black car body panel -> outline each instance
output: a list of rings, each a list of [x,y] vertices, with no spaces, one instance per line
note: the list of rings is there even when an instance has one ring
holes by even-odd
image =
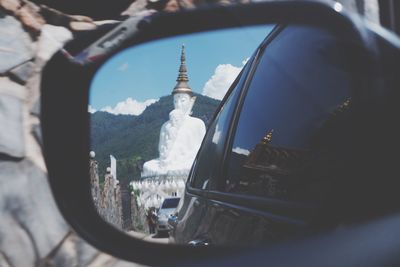
[[[205,137],[194,164],[186,189],[185,201],[178,213],[177,223],[174,227],[171,240],[181,244],[190,243],[194,240],[204,240],[209,245],[252,245],[262,243],[273,243],[289,239],[299,238],[315,232],[331,230],[350,222],[338,215],[347,212],[345,207],[337,205],[343,201],[339,197],[348,193],[347,185],[358,186],[359,176],[351,177],[348,172],[352,167],[352,159],[358,152],[354,142],[354,125],[357,121],[355,115],[360,100],[359,91],[365,79],[359,59],[364,57],[367,62],[369,55],[353,40],[341,40],[318,28],[278,25],[260,46],[239,75],[226,96]],[[279,93],[271,91],[271,101],[261,93],[278,85]],[[265,125],[265,136],[259,134],[257,139],[253,136],[260,124]],[[253,150],[242,149],[238,144],[248,145],[251,139]],[[221,142],[213,140],[218,128]],[[300,89],[296,93],[292,88]],[[357,218],[357,211],[352,210]]]

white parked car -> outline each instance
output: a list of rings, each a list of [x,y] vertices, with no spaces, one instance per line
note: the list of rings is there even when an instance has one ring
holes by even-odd
[[[168,219],[170,215],[174,212],[178,205],[180,200],[180,197],[173,197],[169,198],[165,198],[160,208],[157,213],[156,231],[156,235],[159,235],[163,233],[167,233],[168,231]]]

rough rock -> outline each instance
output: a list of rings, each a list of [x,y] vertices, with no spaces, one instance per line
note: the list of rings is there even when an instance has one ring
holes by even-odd
[[[23,104],[25,93],[25,88],[13,82],[8,77],[0,77],[0,123],[1,127],[0,136],[0,155],[18,159],[25,157],[25,146],[23,128],[23,114],[24,104]]]
[[[79,267],[92,266],[137,266],[137,264],[130,263],[116,259],[99,251],[84,241],[73,232],[60,213],[56,205],[48,183],[47,172],[42,155],[41,144],[39,107],[41,70],[46,62],[72,35],[64,28],[49,26],[33,21],[30,28],[27,24],[31,19],[40,18],[32,6],[28,10],[33,13],[26,16],[21,13],[13,12],[23,23],[11,16],[5,15],[0,7],[0,119],[0,211],[2,215],[0,221],[0,266],[24,267],[35,266]],[[0,0],[0,5],[10,11],[21,8],[20,2],[16,0]],[[40,35],[37,31],[39,26],[43,30]]]
[[[29,34],[22,29],[20,22],[11,16],[4,16],[5,14],[0,10],[0,59],[0,74],[3,74],[7,72],[17,66],[32,59],[34,55],[34,45]]]
[[[104,188],[101,197],[101,201],[100,214],[107,222],[112,224],[118,228],[122,230],[122,208],[121,201],[120,186],[115,184],[115,180],[112,174],[106,174],[104,182]]]
[[[137,202],[137,198],[133,195],[131,198],[131,213],[132,227],[134,231],[144,233],[150,233],[150,232],[146,217],[146,212],[143,205],[139,205]]]
[[[20,20],[24,25],[27,28],[33,33],[36,34],[40,33],[42,27],[45,23],[45,21],[42,16],[38,13],[39,9],[39,7],[32,3],[27,1],[24,1],[22,7],[19,8],[15,13],[16,17],[20,19]]]
[[[65,235],[69,231],[69,227],[59,213],[54,201],[48,201],[52,199],[52,194],[47,181],[47,174],[34,165],[30,160],[23,160],[19,162],[9,161],[0,161],[0,209],[2,216],[0,223],[0,248],[14,266],[32,266],[41,259],[46,257]],[[24,251],[24,256],[21,258],[21,251]]]
[[[16,79],[18,82],[23,84],[27,82],[28,78],[29,78],[33,75],[34,63],[30,61],[26,62],[25,62],[9,71],[12,76],[12,78]]]

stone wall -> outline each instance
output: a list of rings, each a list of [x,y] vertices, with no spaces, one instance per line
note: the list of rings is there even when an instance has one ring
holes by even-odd
[[[112,174],[108,173],[105,176],[102,190],[100,187],[98,173],[98,165],[96,160],[92,158],[89,163],[89,167],[91,186],[91,191],[94,204],[102,218],[109,223],[120,229],[123,229],[122,204],[121,189],[119,184],[117,184]]]
[[[100,187],[99,181],[98,166],[98,162],[92,158],[91,157],[89,164],[89,174],[91,186],[91,196],[92,194],[94,204],[97,210],[100,211],[102,200],[102,193]]]
[[[58,210],[48,183],[47,172],[42,153],[42,145],[40,127],[40,89],[41,69],[49,58],[67,41],[73,37],[68,29],[50,21],[46,21],[38,12],[39,7],[27,1],[21,2],[17,0],[0,0],[0,211],[1,215],[0,224],[0,267],[6,267],[55,266],[59,267],[132,266],[138,265],[123,261],[101,252],[84,241],[71,229]]]
[[[149,228],[146,217],[146,211],[142,205],[139,205],[138,200],[135,196],[132,196],[131,201],[131,212],[132,230],[137,232],[146,233],[150,233]]]
[[[99,181],[97,161],[92,157],[89,162],[89,166],[91,186],[91,193],[93,198],[94,204],[102,218],[109,223],[122,230],[127,231],[131,230],[144,233],[149,233],[146,218],[146,212],[143,206],[138,205],[137,199],[133,194],[131,198],[129,187],[121,185],[113,178],[112,174],[108,173],[105,176],[103,188],[100,187]]]

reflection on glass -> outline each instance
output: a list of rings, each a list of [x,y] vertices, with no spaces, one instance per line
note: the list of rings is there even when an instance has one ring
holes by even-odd
[[[291,25],[284,28],[279,34],[266,48],[262,55],[250,85],[240,114],[230,155],[230,159],[224,191],[255,196],[270,197],[288,200],[304,200],[306,193],[305,184],[312,180],[318,180],[326,174],[321,174],[314,170],[321,167],[315,161],[311,164],[311,157],[321,159],[324,149],[317,144],[317,140],[323,131],[327,128],[333,114],[348,107],[351,83],[351,76],[348,67],[346,54],[335,36],[319,28],[306,27],[295,25]]]
[[[225,146],[230,124],[230,119],[233,113],[237,103],[241,87],[243,86],[246,76],[249,71],[251,63],[247,65],[235,80],[231,87],[229,97],[226,98],[214,120],[210,126],[208,131],[204,139],[204,144],[200,153],[208,156],[199,157],[194,168],[194,174],[190,182],[192,187],[200,189],[207,189],[212,190],[217,187],[219,171],[221,166],[220,160],[224,151]]]
[[[174,214],[184,190],[185,184],[193,162],[212,117],[220,102],[248,59],[273,27],[267,26],[253,27],[227,30],[181,36],[141,45],[124,51],[110,59],[97,73],[91,87],[89,111],[91,115],[91,138],[90,173],[94,203],[100,214],[105,220],[120,229],[145,240],[159,242],[168,242],[168,234],[168,218]]]

